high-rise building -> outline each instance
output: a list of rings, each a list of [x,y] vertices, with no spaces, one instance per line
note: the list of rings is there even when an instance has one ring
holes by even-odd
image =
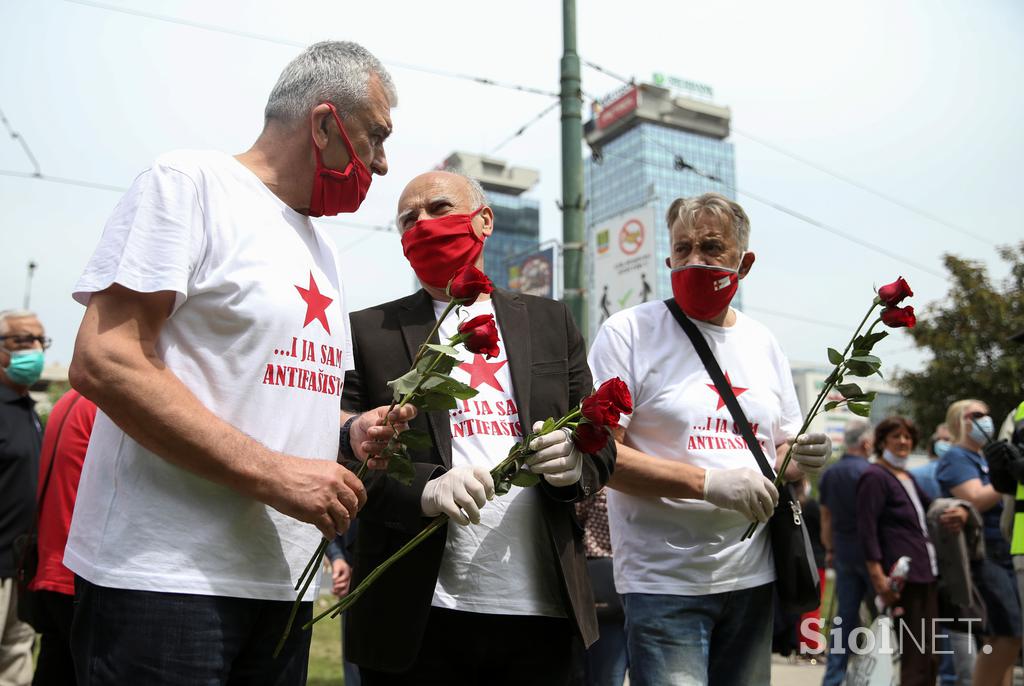
[[[495,216],[495,231],[486,242],[484,253],[484,269],[495,285],[505,288],[509,286],[509,268],[511,258],[537,249],[539,245],[539,202],[522,195],[538,182],[539,174],[536,170],[511,166],[504,161],[469,153],[455,152],[444,161],[444,168],[461,173],[478,181],[484,190]]]
[[[583,128],[593,155],[585,161],[586,227],[590,338],[609,313],[653,299],[671,297],[669,271],[664,265],[669,252],[669,236],[664,217],[673,199],[715,191],[734,198],[735,166],[733,144],[726,140],[730,131],[730,110],[702,99],[680,95],[666,87],[643,83],[627,86],[606,98]],[[687,168],[687,164],[702,173],[704,177]]]

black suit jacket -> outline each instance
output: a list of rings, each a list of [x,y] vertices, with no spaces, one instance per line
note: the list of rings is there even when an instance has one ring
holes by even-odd
[[[566,306],[556,301],[496,290],[492,295],[497,320],[503,333],[515,398],[524,431],[536,420],[562,417],[592,390],[592,378],[586,360],[585,344]],[[346,658],[368,669],[398,672],[410,669],[420,649],[448,531],[445,527],[381,575],[347,615],[345,623],[345,650]],[[392,402],[388,381],[408,372],[414,354],[436,322],[431,297],[422,290],[410,296],[351,314],[355,369],[346,375],[341,406],[357,413]],[[368,500],[359,517],[360,529],[355,548],[353,588],[378,565],[407,542],[430,521],[421,515],[420,498],[426,482],[450,468],[452,446],[448,411],[423,413],[412,421],[412,427],[431,432],[433,448],[413,454],[416,478],[407,487],[379,472],[370,472],[367,480]],[[606,483],[615,465],[614,441],[599,454],[585,457],[582,479],[573,487],[555,488],[542,479],[544,519],[561,581],[566,613],[588,646],[597,639],[597,625],[580,528],[572,503],[596,492]],[[497,594],[517,589],[494,589]]]

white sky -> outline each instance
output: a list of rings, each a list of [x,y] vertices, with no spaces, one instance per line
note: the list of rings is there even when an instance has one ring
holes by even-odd
[[[1024,4],[1011,0],[964,2],[867,0],[858,3],[635,0],[626,4],[578,0],[580,55],[617,73],[647,79],[656,70],[713,85],[717,102],[732,107],[733,126],[988,238],[978,242],[801,164],[736,133],[738,186],[940,271],[940,255],[946,251],[986,262],[1000,278],[1005,272],[991,245],[1023,238],[1021,183],[1024,50]],[[561,45],[561,5],[553,0],[497,4],[465,1],[405,2],[122,0],[83,4],[64,0],[0,0],[0,108],[29,143],[45,174],[125,187],[159,153],[179,147],[244,151],[259,133],[264,102],[279,72],[299,48],[132,16],[89,5],[106,4],[303,43],[324,39],[356,39],[385,61],[471,74],[557,91]],[[824,348],[846,342],[844,330],[766,314],[757,307],[854,327],[872,298],[871,287],[903,275],[912,283],[918,309],[946,297],[946,280],[865,249],[740,195],[753,223],[751,246],[759,260],[744,286],[745,306],[773,329],[793,362],[824,362]],[[82,310],[69,294],[120,194],[0,175],[0,308],[22,305],[27,261],[39,262],[31,300],[55,342],[50,359],[68,363]],[[548,98],[397,68],[391,69],[401,97],[389,146],[390,174],[376,178],[361,211],[338,219],[361,224],[388,224],[403,184],[456,150],[487,153],[551,102]],[[329,228],[341,254],[352,309],[407,294],[413,281],[396,236],[349,226]],[[561,237],[559,118],[555,111],[496,154],[513,164],[540,169],[542,181],[532,192],[542,206],[542,239]],[[923,358],[901,332],[877,348],[887,367],[919,368]],[[18,144],[0,130],[0,170],[33,170]],[[601,96],[620,84],[585,68],[584,91]]]

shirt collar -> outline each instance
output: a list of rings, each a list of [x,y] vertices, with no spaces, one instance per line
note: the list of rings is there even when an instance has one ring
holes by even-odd
[[[14,403],[27,398],[34,405],[34,401],[29,394],[21,395],[4,383],[0,383],[0,402],[5,403]]]

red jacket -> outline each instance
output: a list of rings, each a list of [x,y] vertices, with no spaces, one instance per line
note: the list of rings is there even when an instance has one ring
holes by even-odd
[[[33,591],[45,590],[70,595],[74,595],[74,581],[72,572],[63,565],[63,558],[83,464],[97,410],[97,406],[72,389],[57,401],[48,419],[41,450],[38,501],[42,504],[38,528],[39,567],[29,587]],[[47,485],[46,476],[52,461],[53,468]]]

